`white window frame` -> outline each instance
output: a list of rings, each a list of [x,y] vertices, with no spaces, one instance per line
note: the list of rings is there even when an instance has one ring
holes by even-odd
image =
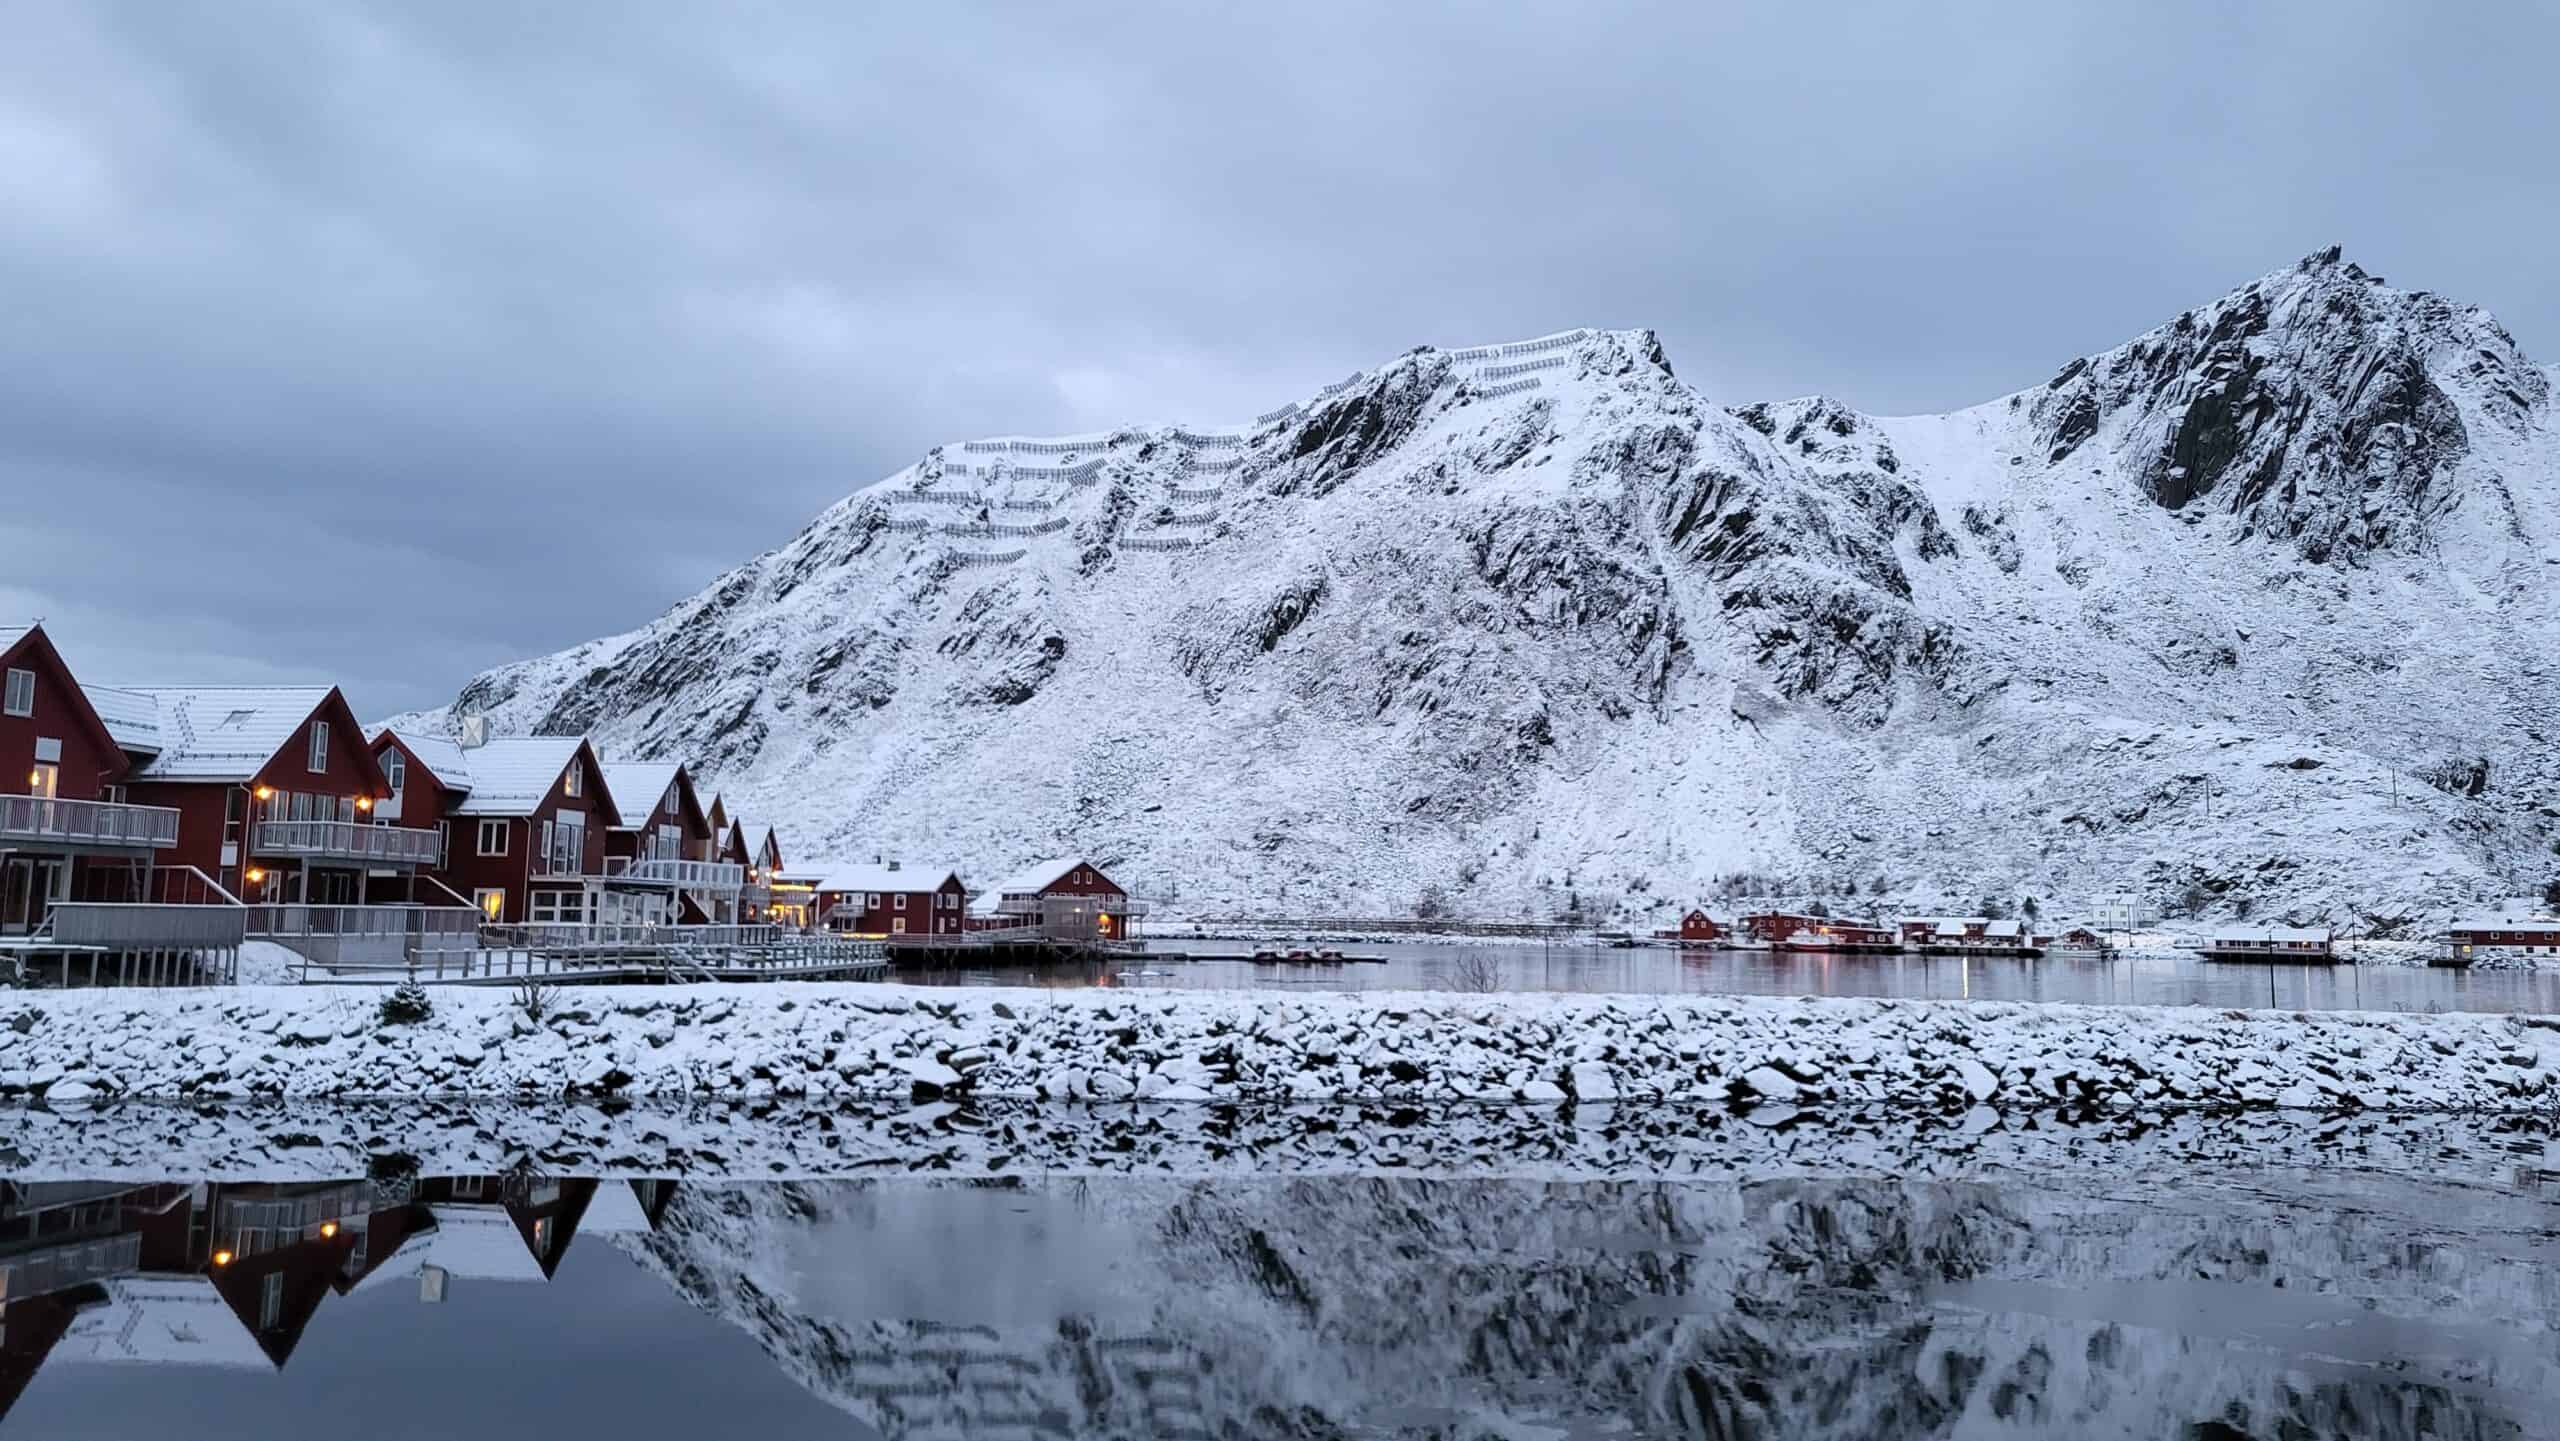
[[[505,857],[508,853],[508,834],[509,822],[503,819],[484,818],[480,821],[477,839],[477,855],[484,857]],[[494,834],[497,844],[492,848],[491,839]]]
[[[563,774],[563,794],[568,797],[575,798],[582,795],[582,765],[574,759]]]
[[[457,1200],[480,1199],[484,1193],[484,1178],[479,1175],[455,1176],[451,1183],[451,1196]]]
[[[283,1316],[283,1297],[285,1276],[282,1271],[271,1271],[261,1279],[260,1319],[259,1328],[263,1332],[280,1326]]]
[[[383,765],[387,786],[393,799],[403,796],[405,788],[406,758],[404,754],[395,747],[384,751]]]
[[[906,930],[906,920],[901,917],[893,920],[892,925],[894,934],[904,934]]]
[[[328,758],[328,727],[325,719],[315,719],[311,724],[307,746],[307,770],[314,774],[326,773]]]
[[[893,910],[904,911],[907,907],[907,893],[893,893],[892,900]]]
[[[34,705],[35,673],[30,669],[11,667],[6,670],[5,695],[5,714],[12,717],[32,717]]]

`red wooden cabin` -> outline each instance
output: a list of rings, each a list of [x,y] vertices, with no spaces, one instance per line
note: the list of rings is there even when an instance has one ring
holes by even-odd
[[[40,626],[0,627],[0,768],[0,934],[24,933],[40,926],[53,903],[114,888],[148,896],[148,870],[177,847],[180,817],[174,810],[129,804],[123,791],[131,759]],[[117,871],[121,886],[104,885],[106,871]]]
[[[968,892],[957,871],[948,867],[907,867],[893,860],[835,867],[818,886],[816,908],[826,928],[858,935],[893,939],[960,936],[967,928]]]

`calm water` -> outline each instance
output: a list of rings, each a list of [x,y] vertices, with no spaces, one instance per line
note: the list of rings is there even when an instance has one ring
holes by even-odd
[[[1256,965],[1241,961],[1132,960],[1084,970],[985,968],[903,973],[901,980],[935,984],[1097,985],[1289,990],[1452,989],[1465,956],[1490,960],[1503,989],[1595,993],[1720,993],[1791,996],[1857,996],[2304,1009],[2560,1011],[2560,970],[2447,970],[2385,965],[2277,966],[2202,962],[2184,954],[2144,955],[2107,962],[1901,955],[1837,957],[1750,951],[1684,952],[1666,948],[1386,943],[1342,945],[1348,954],[1384,956],[1385,964]],[[1166,950],[1250,951],[1244,943],[1166,939],[1153,943]]]
[[[2452,1128],[2398,1151],[2368,1147],[2312,1166],[2163,1165],[2129,1140],[2056,1142],[2047,1165],[1976,1166],[1934,1174],[1846,1163],[1854,1148],[1704,1179],[1310,1175],[575,1179],[524,1162],[490,1174],[420,1174],[386,1155],[364,1177],[0,1182],[0,1438],[380,1438],[1225,1437],[2551,1437],[2560,1429],[2560,1179],[2547,1141]],[[2290,1145],[2260,1116],[2239,1153],[2316,1156],[2335,1127],[2307,1118]]]

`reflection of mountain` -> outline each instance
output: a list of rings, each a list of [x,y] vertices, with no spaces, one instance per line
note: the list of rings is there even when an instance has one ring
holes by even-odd
[[[2402,1182],[2311,1182],[2280,1192],[2175,1186],[2135,1201],[2056,1187],[1873,1180],[1552,1185],[1347,1179],[1189,1184],[1130,1179],[1012,1186],[834,1183],[688,1188],[660,1230],[625,1243],[692,1301],[743,1327],[802,1383],[894,1437],[1498,1435],[1529,1425],[1699,1437],[2020,1435],[2518,1437],[2560,1400],[2551,1323],[2560,1301],[2540,1207],[2466,1188]],[[1036,1247],[1110,1273],[1104,1304],[1019,1281]]]
[[[453,1279],[546,1281],[583,1223],[590,1233],[644,1230],[666,1211],[674,1182],[566,1180],[511,1174],[292,1182],[0,1182],[0,1419],[47,1361],[159,1366],[283,1367],[327,1298],[405,1278],[415,1282],[423,1299],[440,1299]]]

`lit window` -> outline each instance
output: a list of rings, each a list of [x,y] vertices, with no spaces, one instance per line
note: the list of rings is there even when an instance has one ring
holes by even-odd
[[[307,767],[310,772],[317,773],[326,772],[328,760],[328,729],[325,721],[314,720],[310,730]]]
[[[482,888],[475,891],[475,904],[488,921],[496,922],[502,919],[505,894],[502,889]]]
[[[35,675],[30,669],[9,668],[6,673],[5,714],[15,717],[29,717],[33,712]]]
[[[563,779],[564,794],[569,797],[579,797],[582,792],[582,767],[574,760],[565,773]]]

